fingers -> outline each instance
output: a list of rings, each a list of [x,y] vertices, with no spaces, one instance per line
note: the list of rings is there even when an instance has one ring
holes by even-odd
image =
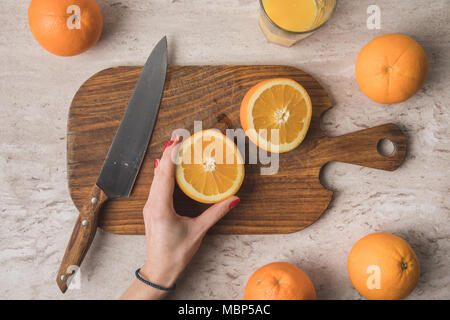
[[[214,225],[223,217],[233,208],[237,206],[240,201],[239,197],[233,196],[221,202],[215,204],[210,207],[199,216],[195,218],[195,222],[201,230],[202,232],[206,232],[208,230]]]
[[[172,155],[175,156],[175,151],[177,150],[177,146],[180,142],[182,138],[174,134],[170,140],[165,144],[163,154],[161,159],[156,159],[154,163],[155,167],[154,176],[152,184],[150,191],[149,198],[157,199],[159,201],[165,202],[169,201],[171,205],[173,198],[173,193],[175,180],[174,179],[175,165],[173,160]]]
[[[166,178],[170,178],[173,180],[174,176],[175,166],[175,162],[174,164],[176,154],[174,153],[177,149],[177,145],[181,142],[181,137],[175,134],[173,134],[170,140],[165,144],[163,154],[161,158],[160,164],[158,167],[159,171],[163,173]]]

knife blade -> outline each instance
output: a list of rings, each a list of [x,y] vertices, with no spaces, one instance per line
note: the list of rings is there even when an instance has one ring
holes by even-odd
[[[97,229],[98,214],[102,206],[108,199],[114,198],[129,197],[146,151],[157,117],[165,83],[168,60],[167,49],[167,40],[164,36],[154,48],[145,64],[110,148],[104,162],[96,183],[93,187],[89,199],[80,211],[58,272],[56,281],[63,294],[68,288],[69,280],[80,266],[93,240]]]

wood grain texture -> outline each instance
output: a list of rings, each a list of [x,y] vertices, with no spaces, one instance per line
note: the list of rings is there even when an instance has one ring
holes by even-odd
[[[153,177],[153,160],[161,156],[164,143],[169,140],[173,129],[184,128],[193,133],[194,121],[202,121],[202,128],[240,128],[239,109],[241,101],[247,90],[261,80],[276,77],[287,77],[295,80],[305,87],[311,97],[313,112],[310,129],[303,143],[293,151],[279,155],[279,172],[274,175],[260,175],[261,164],[246,164],[246,174],[243,185],[237,195],[241,198],[240,204],[214,227],[209,232],[228,234],[255,234],[288,233],[303,229],[318,219],[328,206],[332,198],[332,192],[321,185],[319,178],[321,168],[330,161],[340,161],[385,170],[395,170],[404,160],[406,153],[406,138],[395,124],[388,124],[333,138],[327,137],[320,128],[320,115],[333,106],[326,92],[318,82],[308,74],[295,68],[286,66],[176,66],[169,68],[164,92],[157,122],[144,160],[133,190],[129,198],[111,200],[106,203],[99,218],[99,226],[107,231],[120,234],[144,234],[142,212]],[[134,88],[142,67],[116,67],[101,71],[86,81],[77,92],[70,107],[68,126],[67,163],[70,194],[77,208],[81,207],[95,181]],[[175,209],[181,214],[194,217],[208,207],[185,196],[176,186],[174,194]],[[377,152],[377,145],[383,137],[393,141],[396,148],[392,156],[384,157]]]
[[[64,294],[68,288],[69,279],[76,271],[75,267],[80,267],[95,236],[97,230],[99,213],[104,203],[108,200],[108,196],[95,183],[90,194],[84,199],[83,206],[80,210],[79,216],[75,224],[58,272],[56,280],[59,287]]]

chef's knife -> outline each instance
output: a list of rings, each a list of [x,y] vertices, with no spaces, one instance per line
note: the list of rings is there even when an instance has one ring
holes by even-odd
[[[90,196],[85,205],[80,211],[57,276],[57,284],[63,293],[67,290],[69,280],[81,264],[91,244],[96,232],[99,211],[104,203],[111,198],[128,197],[132,189],[148,145],[156,120],[163,92],[166,77],[167,63],[167,41],[165,36],[157,44],[150,55],[144,67],[107,155],[97,181],[92,190]]]

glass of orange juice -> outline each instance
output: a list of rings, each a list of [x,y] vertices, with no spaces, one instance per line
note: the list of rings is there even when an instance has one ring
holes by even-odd
[[[260,0],[260,7],[259,24],[266,37],[270,42],[289,47],[310,35],[328,21],[335,9],[337,0]]]

